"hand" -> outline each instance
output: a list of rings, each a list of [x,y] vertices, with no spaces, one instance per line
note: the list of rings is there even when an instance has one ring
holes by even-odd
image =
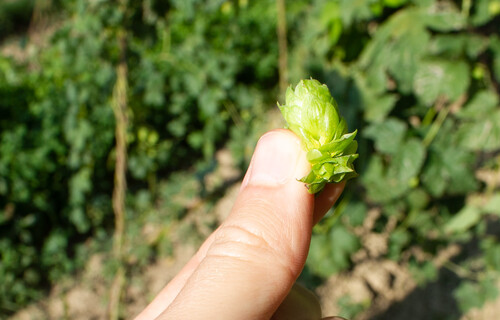
[[[294,307],[310,303],[305,296],[290,293],[291,289],[304,266],[309,247],[313,225],[318,222],[338,198],[345,184],[329,185],[316,197],[308,193],[303,183],[296,180],[308,174],[310,167],[298,138],[289,130],[274,130],[262,136],[257,146],[233,208],[228,218],[204,243],[195,255],[172,281],[168,284],[136,319],[205,319],[230,320],[284,318],[278,314],[286,314],[287,305]],[[297,303],[288,303],[294,296],[299,298]],[[316,319],[320,318],[319,311]]]

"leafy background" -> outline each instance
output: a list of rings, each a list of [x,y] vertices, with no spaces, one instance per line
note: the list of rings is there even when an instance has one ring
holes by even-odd
[[[42,298],[50,288],[80,274],[88,259],[98,253],[104,256],[107,284],[118,269],[133,278],[150,264],[173,255],[175,248],[174,234],[196,245],[217,225],[217,219],[203,218],[193,225],[185,221],[194,209],[200,216],[211,211],[246,166],[258,135],[270,126],[279,96],[279,78],[288,73],[287,83],[296,84],[300,78],[316,78],[329,86],[351,128],[359,129],[359,178],[351,182],[339,203],[315,229],[308,261],[300,280],[314,290],[333,275],[351,272],[368,259],[391,261],[410,270],[414,280],[422,287],[439,280],[444,272],[451,272],[456,283],[450,291],[457,306],[446,314],[447,319],[454,319],[498,295],[497,279],[500,268],[500,177],[500,38],[498,34],[500,0],[323,0],[286,2],[288,61],[285,71],[279,67],[282,58],[277,37],[279,7],[271,0],[248,1],[244,0],[43,1],[11,0],[0,3],[0,38],[3,46],[0,66],[0,315],[7,317],[27,305]],[[127,187],[123,251],[117,256],[112,253],[115,224],[112,201],[117,156],[114,107],[120,65],[126,65],[126,105]],[[374,306],[372,301],[353,301],[347,296],[337,302],[343,315],[354,318]],[[229,179],[213,178],[222,161],[214,155],[219,150],[230,150],[235,173]],[[369,250],[370,240],[359,233],[383,237],[384,249],[375,254]],[[144,237],[145,226],[162,225],[149,236]],[[456,253],[438,260],[448,248],[457,248]],[[429,313],[430,319],[444,319],[443,315]]]

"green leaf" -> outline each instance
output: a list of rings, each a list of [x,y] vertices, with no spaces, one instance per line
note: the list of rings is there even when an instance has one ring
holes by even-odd
[[[489,22],[494,16],[500,13],[499,7],[500,9],[500,1],[496,0],[474,0],[474,8],[475,8],[473,16],[471,18],[471,23],[475,26],[480,26],[485,24]]]
[[[384,5],[388,7],[395,8],[403,5],[407,3],[409,1],[407,0],[384,0]]]
[[[476,93],[472,98],[456,115],[461,118],[466,120],[475,119],[479,119],[487,117],[495,110],[499,103],[499,98],[497,94],[489,90],[483,90]]]
[[[361,302],[357,302],[348,295],[342,295],[337,301],[337,305],[340,311],[337,314],[340,316],[338,318],[354,319],[369,307],[371,303],[370,301],[366,299]]]
[[[386,78],[384,74],[387,70],[397,82],[399,91],[403,93],[410,93],[416,72],[420,69],[420,61],[426,53],[427,45],[430,39],[430,34],[426,29],[422,19],[422,12],[417,8],[406,8],[393,15],[378,29],[373,38],[365,47],[360,57],[359,62],[360,67],[366,70],[369,79],[380,79],[376,82]],[[381,85],[376,85],[379,90]]]
[[[426,150],[420,141],[416,139],[409,139],[400,149],[394,158],[388,171],[388,177],[397,177],[399,186],[404,190],[410,188],[412,180],[418,176],[426,155]]]
[[[346,213],[345,217],[348,221],[350,225],[354,227],[362,225],[366,216],[367,210],[367,209],[366,205],[362,202],[360,202],[350,201],[347,205],[344,210]]]
[[[395,231],[391,232],[389,239],[389,258],[395,260],[399,259],[400,255],[402,251],[403,247],[407,245],[411,239],[410,238],[410,233],[405,230],[401,229],[396,229]]]
[[[475,190],[478,185],[474,175],[473,168],[475,160],[474,154],[458,146],[455,123],[450,120],[446,120],[441,127],[440,133],[433,142],[430,147],[428,160],[422,174],[422,181],[427,190],[433,195],[439,197],[445,193],[454,194],[463,194]]]
[[[426,261],[422,263],[416,263],[412,262],[409,266],[409,270],[416,282],[420,285],[424,285],[430,281],[437,280],[438,272],[436,267],[432,261]]]
[[[491,238],[487,239],[485,239],[481,241],[481,248],[485,255],[485,261],[488,268],[492,270],[499,271],[500,271],[500,245],[498,242]]]
[[[435,2],[435,0],[411,0],[412,2],[418,6],[423,7],[428,7],[434,4]]]
[[[320,20],[322,24],[323,29],[328,29],[329,33],[330,45],[333,45],[337,43],[342,33],[343,27],[340,11],[340,6],[338,2],[326,2],[323,7],[321,11],[321,15]]]
[[[500,193],[496,192],[498,193],[493,194],[493,195],[488,201],[484,207],[482,208],[485,213],[488,213],[495,214],[499,216],[500,216]]]
[[[350,256],[359,249],[360,245],[359,238],[348,231],[342,226],[337,224],[326,234],[313,234],[311,241],[310,250],[306,263],[313,273],[317,275],[325,278],[335,273],[345,269],[350,265]]]
[[[439,96],[443,96],[451,101],[455,100],[466,91],[469,86],[470,81],[469,76],[469,69],[466,63],[462,61],[455,62],[442,60],[430,60],[422,63],[415,75],[414,88],[416,95],[423,104],[428,106],[432,105]]]
[[[401,34],[397,42],[393,42],[391,47],[387,49],[392,51],[391,55],[387,57],[390,62],[388,69],[397,82],[402,93],[410,93],[415,76],[421,68],[421,59],[425,53],[427,44],[430,38],[429,33],[422,28],[420,28],[418,22],[415,26],[408,30],[406,34]],[[415,23],[409,21],[406,23]]]
[[[371,158],[367,168],[362,176],[362,181],[367,191],[368,197],[374,201],[381,202],[386,202],[391,200],[394,196],[394,190],[388,185],[388,181],[385,178],[385,170],[384,165],[382,159],[380,155],[375,154]]]
[[[348,27],[354,22],[363,20],[367,20],[373,17],[373,13],[371,9],[371,5],[377,2],[377,0],[340,0],[340,7],[341,17],[344,24]]]
[[[370,102],[364,105],[366,106],[365,111],[365,120],[372,122],[382,122],[394,107],[397,100],[397,96],[392,94],[387,94],[385,95],[379,96],[369,100],[366,100]]]
[[[500,82],[500,39],[498,36],[494,35],[495,36],[491,36],[490,48],[492,53],[493,53],[493,68],[495,79]]]
[[[428,211],[422,210],[414,209],[410,211],[407,220],[407,226],[415,228],[417,234],[425,237],[435,226],[435,222],[433,220],[432,213]]]
[[[161,73],[157,72],[151,72],[147,78],[146,87],[144,98],[144,103],[150,105],[159,107],[164,105],[164,78]]]
[[[430,196],[421,188],[418,188],[413,190],[408,194],[407,200],[409,207],[413,210],[423,210],[428,204],[430,200]]]
[[[475,206],[469,205],[462,209],[455,215],[445,224],[443,229],[445,233],[461,233],[467,230],[478,223],[481,218],[481,210]]]
[[[397,153],[399,149],[407,130],[407,124],[395,118],[390,118],[384,122],[370,125],[363,131],[363,135],[374,140],[375,144],[375,148],[379,151],[383,153],[393,154]]]
[[[201,92],[198,97],[198,101],[200,109],[200,118],[204,120],[218,116],[218,111],[220,103],[224,96],[224,93],[219,89],[207,88]]]
[[[91,226],[90,222],[83,209],[79,207],[76,207],[69,211],[69,216],[68,214],[69,219],[73,224],[75,226],[79,233],[83,233],[87,232],[90,228]]]
[[[488,38],[479,35],[463,34],[437,34],[432,39],[428,47],[429,53],[436,56],[438,55],[442,57],[445,56],[454,59],[460,58],[465,54],[471,58],[476,59],[478,55],[485,51],[487,48],[489,43]]]
[[[188,135],[187,140],[190,146],[195,149],[199,150],[202,146],[204,141],[204,137],[202,132],[200,131],[196,131],[192,132]]]
[[[458,302],[460,308],[463,313],[465,313],[473,308],[481,308],[487,300],[495,299],[498,295],[497,282],[495,278],[490,277],[486,277],[479,282],[466,281],[462,282],[458,288],[454,293],[454,295]]]
[[[485,301],[487,301],[492,300],[497,298],[499,294],[499,289],[497,283],[498,277],[497,279],[496,275],[491,275],[493,276],[488,276],[483,279],[480,282],[480,286],[481,284],[484,293]]]
[[[422,181],[431,194],[435,196],[439,196],[444,193],[448,184],[449,176],[444,165],[441,161],[441,159],[434,154],[429,155],[429,163],[426,167],[423,174]]]
[[[363,177],[363,183],[367,191],[369,198],[378,202],[389,202],[403,195],[415,186],[415,182],[418,182],[418,176],[425,158],[426,152],[421,142],[415,139],[410,139],[400,147],[398,152],[389,163],[388,167],[385,167],[380,156],[373,156]]]
[[[169,132],[175,137],[182,137],[186,134],[187,130],[187,124],[189,120],[189,118],[187,114],[182,114],[182,115],[168,122],[166,126]]]
[[[79,205],[85,202],[85,196],[92,188],[91,174],[91,170],[88,168],[82,167],[76,174],[72,176],[70,180],[69,187],[70,194],[69,195],[71,205]]]
[[[422,17],[424,19],[426,26],[434,30],[444,32],[456,31],[461,29],[466,26],[466,20],[454,3],[447,1],[443,1],[441,2],[435,2],[430,6],[424,9]]]
[[[480,308],[485,302],[481,295],[477,285],[471,282],[465,282],[460,285],[458,289],[454,293],[455,297],[458,301],[460,308],[464,313],[468,311],[473,308]]]
[[[489,37],[486,37],[473,34],[471,36],[470,34],[465,38],[466,42],[466,46],[465,49],[468,56],[471,58],[475,59],[488,48],[489,41]]]
[[[391,94],[380,94],[385,91],[388,80],[383,69],[378,70],[378,69],[373,68],[369,70],[366,78],[359,76],[355,78],[356,83],[362,97],[364,112],[364,117],[367,121],[380,123],[385,120],[387,116],[394,107],[398,98],[397,95]]]
[[[483,114],[484,118],[476,121],[467,122],[461,125],[457,133],[458,139],[461,146],[467,149],[477,151],[483,150],[484,151],[493,151],[500,148],[500,110],[495,110],[495,112],[490,112],[486,114]]]

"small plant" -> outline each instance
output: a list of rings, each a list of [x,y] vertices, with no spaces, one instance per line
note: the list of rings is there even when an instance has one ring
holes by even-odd
[[[354,139],[357,132],[348,133],[346,121],[339,115],[337,104],[326,85],[322,84],[316,80],[301,80],[294,91],[290,86],[286,93],[286,105],[278,105],[287,123],[287,127],[301,138],[303,146],[307,152],[307,159],[312,165],[311,173],[299,180],[306,184],[310,193],[314,194],[320,192],[327,183],[337,183],[357,176],[352,162],[358,157],[357,151],[357,143]]]

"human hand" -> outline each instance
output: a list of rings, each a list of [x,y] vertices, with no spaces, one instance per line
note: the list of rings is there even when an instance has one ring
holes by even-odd
[[[315,198],[298,180],[310,171],[310,167],[298,138],[290,131],[281,129],[268,132],[262,136],[258,143],[234,206],[226,221],[206,240],[199,250],[180,272],[137,317],[136,320],[155,319],[252,319],[284,319],[288,308],[303,309],[315,303],[306,297],[295,294],[297,301],[292,293],[297,293],[296,289],[290,292],[305,263],[309,247],[313,225],[320,220],[341,194],[344,184],[330,184]],[[305,319],[321,319],[320,311],[311,309],[311,316]]]

